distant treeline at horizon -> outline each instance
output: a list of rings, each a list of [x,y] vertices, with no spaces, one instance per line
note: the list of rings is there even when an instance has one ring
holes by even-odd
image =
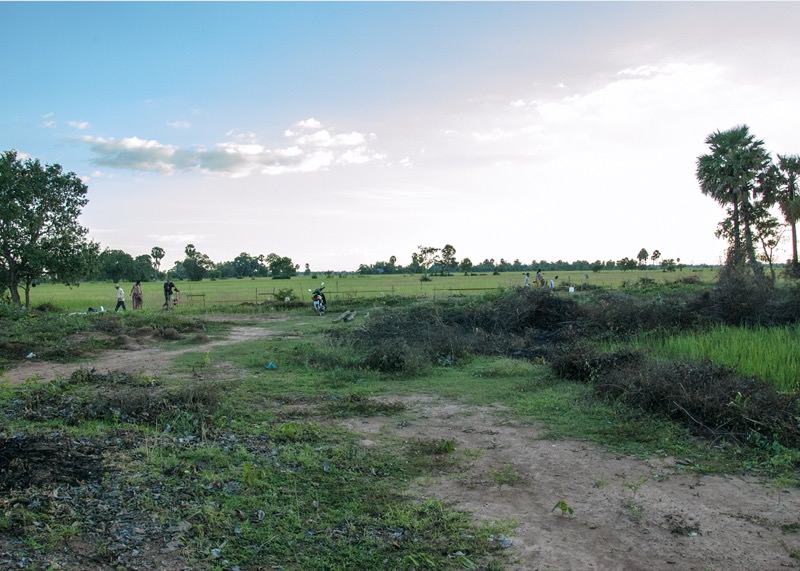
[[[306,263],[304,269],[287,257],[274,254],[254,256],[243,252],[231,261],[216,263],[191,245],[186,248],[186,257],[169,268],[159,268],[164,249],[154,248],[153,253],[162,256],[140,255],[135,258],[122,250],[106,249],[99,253],[94,264],[82,281],[151,281],[165,279],[199,281],[205,278],[215,279],[255,277],[286,278],[299,275],[341,275],[348,274],[371,275],[422,274],[440,275],[481,273],[577,271],[586,272],[645,269],[669,272],[682,270],[687,267],[698,268],[716,268],[718,264],[683,264],[680,259],[662,259],[657,249],[650,255],[642,248],[636,258],[625,257],[619,260],[589,260],[563,261],[533,260],[529,263],[522,263],[518,258],[511,262],[502,258],[498,261],[492,258],[474,264],[468,257],[459,261],[455,259],[455,249],[450,246],[443,248],[420,248],[420,252],[412,254],[412,262],[406,266],[398,264],[395,256],[370,264],[362,264],[355,270],[313,269]]]

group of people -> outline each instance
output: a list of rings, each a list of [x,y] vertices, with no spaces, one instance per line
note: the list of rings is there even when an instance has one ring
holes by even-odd
[[[167,280],[163,285],[165,302],[162,308],[167,309],[178,304],[179,298],[178,294],[179,290],[171,280]],[[137,280],[131,291],[131,298],[132,306],[134,310],[143,308],[143,294],[140,280]],[[117,299],[115,308],[115,312],[121,309],[126,312],[125,299],[125,293],[123,289],[119,284],[115,284],[115,288],[117,292]]]
[[[534,279],[534,284],[538,287],[542,287],[545,283],[544,279],[542,276],[541,269],[537,269]],[[531,285],[530,280],[530,273],[526,272],[524,275],[524,287],[528,288]],[[555,287],[555,280],[559,279],[556,275],[555,278],[549,280],[549,286],[552,291]]]

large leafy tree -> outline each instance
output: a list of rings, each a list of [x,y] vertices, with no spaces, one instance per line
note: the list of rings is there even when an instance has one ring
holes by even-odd
[[[457,250],[452,245],[446,244],[441,250],[441,275],[449,274],[450,269],[457,267],[458,263],[455,256]]]
[[[30,305],[30,287],[44,276],[69,284],[82,277],[96,259],[99,249],[97,244],[87,240],[88,230],[77,222],[84,206],[88,203],[86,186],[74,172],[64,173],[60,164],[44,165],[33,159],[22,160],[13,149],[0,154],[0,278],[10,292],[12,303],[18,306],[22,304],[20,288],[24,291],[24,305]]]
[[[214,268],[214,263],[207,255],[197,251],[193,244],[188,244],[185,248],[185,258],[183,262],[183,267],[189,280],[194,281],[200,281],[205,277],[208,272]]]
[[[274,253],[270,253],[266,258],[266,262],[273,279],[287,279],[295,275],[299,268],[299,264],[294,264],[291,258],[280,256]]]
[[[116,282],[123,280],[131,280],[135,274],[134,270],[135,262],[131,255],[121,250],[104,249],[99,255],[97,266],[97,276],[101,279],[107,279]]]
[[[236,277],[252,277],[258,275],[266,275],[269,270],[264,264],[266,258],[262,255],[252,256],[242,251],[232,262]]]
[[[704,140],[709,147],[710,153],[698,157],[696,173],[702,192],[729,209],[730,226],[727,265],[732,268],[743,269],[748,263],[756,275],[763,275],[756,253],[753,226],[758,209],[755,202],[770,194],[770,187],[774,178],[771,174],[772,161],[764,146],[764,142],[755,138],[745,124],[726,131],[715,131]]]

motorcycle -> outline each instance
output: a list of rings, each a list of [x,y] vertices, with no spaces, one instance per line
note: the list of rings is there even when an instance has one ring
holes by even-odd
[[[324,289],[324,282],[322,282],[319,288],[313,290],[313,293],[310,289],[307,291],[312,292],[312,304],[313,308],[317,313],[318,315],[322,316],[326,313],[327,309],[327,304],[325,296],[322,290]]]

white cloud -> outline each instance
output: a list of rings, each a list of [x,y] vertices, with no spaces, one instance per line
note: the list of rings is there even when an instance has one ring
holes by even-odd
[[[188,129],[192,127],[191,122],[187,121],[167,121],[167,126],[177,129]]]
[[[94,162],[99,165],[125,169],[158,172],[164,174],[170,174],[176,171],[175,158],[177,151],[175,147],[161,144],[153,140],[146,140],[135,137],[130,137],[119,140],[99,137],[86,136],[82,139],[89,144],[91,149],[96,155]]]
[[[136,137],[125,138],[120,140],[88,136],[83,138],[95,154],[94,162],[99,165],[165,174],[188,171],[237,177],[247,176],[254,173],[277,175],[295,172],[312,172],[326,169],[334,165],[357,165],[384,160],[387,156],[370,148],[369,143],[376,140],[376,135],[357,132],[337,133],[323,127],[321,122],[313,118],[297,122],[283,133],[291,142],[285,147],[269,148],[262,144],[255,133],[236,129],[226,132],[228,140],[220,142],[210,148],[200,147],[186,149]]]
[[[91,125],[87,122],[83,121],[68,121],[67,123],[69,126],[79,130],[84,130],[88,129]]]

